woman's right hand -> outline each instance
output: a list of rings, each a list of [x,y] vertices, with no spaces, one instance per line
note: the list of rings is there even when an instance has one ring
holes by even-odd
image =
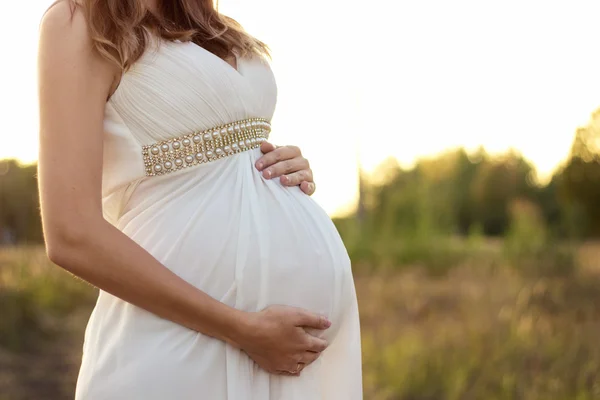
[[[238,342],[239,347],[244,351],[262,368],[268,372],[276,374],[287,374],[298,375],[302,368],[316,360],[327,347],[326,341],[308,333],[305,329],[325,330],[332,324],[325,317],[296,307],[276,305],[270,306],[259,312],[245,314],[243,331],[240,335]]]

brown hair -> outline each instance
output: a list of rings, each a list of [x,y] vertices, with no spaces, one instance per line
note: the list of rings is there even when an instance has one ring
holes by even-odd
[[[231,56],[234,49],[241,56],[270,55],[267,45],[249,35],[235,20],[219,13],[213,4],[213,0],[158,0],[158,16],[151,12],[145,7],[142,0],[66,0],[71,3],[73,11],[77,7],[82,7],[89,27],[94,46],[99,53],[126,70],[144,53],[152,34],[170,40],[191,41],[204,48],[219,57],[225,59]]]

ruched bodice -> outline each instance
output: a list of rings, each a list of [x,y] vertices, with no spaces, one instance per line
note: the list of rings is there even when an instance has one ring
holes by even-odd
[[[220,399],[235,400],[353,400],[362,399],[360,341],[357,305],[349,258],[334,225],[322,208],[297,187],[283,187],[278,180],[265,180],[253,165],[262,154],[241,126],[233,125],[221,131],[211,129],[247,119],[259,119],[257,127],[247,125],[251,134],[273,117],[278,89],[268,62],[260,57],[237,59],[237,70],[219,57],[192,43],[158,41],[124,74],[115,93],[106,104],[102,196],[104,217],[176,274],[218,300],[244,311],[258,311],[274,303],[296,306],[326,315],[334,325],[322,334],[330,343],[329,348],[298,377],[271,375],[262,370],[244,353],[222,342],[160,318],[102,291],[87,327],[76,398],[80,400],[165,400]],[[143,146],[155,147],[157,157],[164,157],[161,174],[148,176]],[[202,153],[177,154],[186,146],[200,146],[205,141]],[[204,135],[183,140],[173,139],[205,131]]]
[[[118,87],[107,103],[105,114],[103,192],[106,219],[114,223],[119,218],[122,204],[127,201],[128,187],[135,186],[145,175],[141,150],[142,146],[174,137],[251,117],[272,118],[276,106],[277,89],[274,77],[267,61],[259,57],[237,59],[237,70],[220,58],[192,42],[173,42],[155,39],[141,58],[122,77]]]
[[[271,71],[267,63],[259,58],[238,60],[238,70],[213,54],[193,43],[164,42],[156,50],[149,49],[145,54],[122,79],[115,93],[109,102],[138,142],[144,144],[219,125],[253,116],[270,119],[274,113],[277,88]],[[215,74],[215,69],[221,72]]]

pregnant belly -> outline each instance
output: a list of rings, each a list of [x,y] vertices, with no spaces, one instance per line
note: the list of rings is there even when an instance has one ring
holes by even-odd
[[[335,323],[339,318],[344,305],[343,293],[350,269],[350,263],[345,249],[333,224],[327,215],[313,200],[297,189],[280,187],[278,195],[265,198],[262,221],[256,221],[259,233],[256,237],[257,251],[249,258],[242,275],[240,293],[244,302],[257,310],[271,304],[284,304],[303,308],[325,315]]]
[[[240,227],[242,234],[247,233],[253,246],[248,249],[247,257],[241,265],[238,283],[238,303],[249,310],[259,310],[269,305],[280,304],[300,307],[326,316],[334,322],[332,328],[323,334],[330,340],[342,316],[345,304],[345,291],[350,273],[350,263],[345,249],[335,227],[326,213],[309,197],[296,188],[286,188],[275,183],[268,185],[259,205],[248,208],[248,230],[243,223]]]
[[[266,181],[253,169],[237,163],[223,163],[203,174],[183,174],[165,181],[149,180],[139,187],[129,205],[129,213],[121,220],[122,230],[178,275],[215,298],[244,311],[258,311],[270,305],[278,304],[299,307],[327,316],[334,324],[323,335],[331,341],[352,297],[352,280],[348,255],[336,229],[329,217],[320,206],[296,187],[284,187],[277,181]]]

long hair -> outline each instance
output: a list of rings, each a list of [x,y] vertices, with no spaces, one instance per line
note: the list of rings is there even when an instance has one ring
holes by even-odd
[[[73,12],[77,6],[82,8],[86,18],[94,46],[99,53],[125,70],[141,57],[150,41],[152,34],[167,40],[191,41],[204,48],[219,57],[225,59],[231,56],[234,50],[241,56],[269,55],[269,50],[266,44],[248,34],[235,20],[219,13],[211,0],[158,0],[158,15],[148,11],[141,0],[65,0],[70,2]]]

